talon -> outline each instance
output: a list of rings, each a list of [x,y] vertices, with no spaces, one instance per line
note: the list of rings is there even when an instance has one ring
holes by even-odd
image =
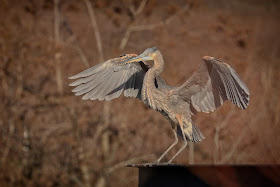
[[[168,162],[161,163],[164,165],[169,165],[170,164],[169,160]]]
[[[155,164],[159,164],[161,162],[158,160],[154,161],[156,162],[152,162]]]
[[[166,163],[171,164],[173,160],[173,159],[174,158],[171,159]]]

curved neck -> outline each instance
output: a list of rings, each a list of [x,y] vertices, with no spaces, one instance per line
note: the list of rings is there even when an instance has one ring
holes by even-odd
[[[154,54],[156,55],[152,58],[154,58],[154,64],[152,68],[150,70],[151,72],[154,76],[155,77],[159,76],[163,70],[164,68],[164,62],[162,54],[158,51]]]
[[[162,55],[159,51],[156,51],[155,55],[153,57],[154,63],[153,67],[149,69],[146,76],[146,80],[145,80],[149,87],[153,89],[156,89],[155,84],[155,78],[159,76],[163,70],[164,68],[164,61]]]
[[[162,99],[163,101],[164,95],[164,94],[156,88],[155,83],[155,78],[158,77],[163,70],[164,68],[164,63],[163,58],[160,52],[158,51],[157,51],[154,57],[154,63],[153,67],[148,70],[144,79],[144,88],[142,94],[143,99],[148,101],[147,103],[151,108],[156,109],[160,109],[159,106],[159,102],[160,104]]]

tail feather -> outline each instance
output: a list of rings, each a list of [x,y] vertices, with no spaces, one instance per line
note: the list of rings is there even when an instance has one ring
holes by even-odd
[[[183,128],[184,133],[183,133],[185,136],[187,141],[196,142],[200,142],[204,139],[205,139],[204,135],[202,133],[196,125],[192,122],[190,123],[184,123]],[[179,125],[177,125],[177,133],[183,140],[183,137],[181,129]]]

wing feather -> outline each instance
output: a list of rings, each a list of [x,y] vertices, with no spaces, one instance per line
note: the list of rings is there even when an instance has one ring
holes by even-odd
[[[93,75],[99,72],[104,68],[101,67],[105,64],[104,63],[100,63],[102,64],[99,64],[90,68],[79,73],[73,76],[69,77],[69,79],[75,79],[83,77],[87,77],[91,75]],[[108,62],[107,60],[105,63]]]
[[[128,54],[107,61],[92,67],[77,74],[68,78],[73,79],[79,79],[68,85],[76,87],[72,91],[78,96],[83,95],[82,99],[86,100],[87,99],[96,100],[94,99],[105,100],[110,100],[119,97],[124,89],[124,95],[128,97],[136,97],[141,94],[142,85],[145,74],[149,68],[145,63],[141,62],[126,63],[128,60],[137,56],[136,54]],[[137,98],[141,99],[140,97]]]
[[[211,112],[215,110],[222,105],[224,101],[229,100],[239,107],[243,109],[247,108],[249,101],[249,90],[246,85],[237,74],[234,69],[227,64],[219,60],[212,57],[204,57],[203,62],[195,73],[181,86],[174,89],[173,94],[177,94],[180,98],[188,102],[199,112]]]
[[[117,91],[113,92],[112,93],[113,97],[112,95],[113,98],[117,98],[121,95],[123,88],[125,84],[124,83],[125,79],[127,79],[127,75],[125,73],[125,77],[124,75],[121,79],[120,78],[117,84],[118,85],[120,86],[118,87]]]
[[[88,82],[79,84],[76,88],[71,91],[73,92],[78,92],[90,87],[93,87],[94,88],[102,82],[104,78],[105,79],[110,73],[110,71],[105,71],[101,73],[99,73],[101,74],[97,77],[92,78],[92,80]]]
[[[127,80],[129,80],[126,85],[125,89],[124,96],[131,97],[133,97],[133,94],[134,86],[136,78],[136,74],[134,74]]]

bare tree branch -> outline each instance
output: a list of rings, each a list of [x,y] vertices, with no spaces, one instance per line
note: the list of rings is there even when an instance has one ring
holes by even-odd
[[[55,39],[56,47],[59,45],[60,41],[60,34],[59,30],[60,24],[59,4],[59,0],[54,0],[54,35]],[[60,52],[56,52],[55,55],[55,61],[56,67],[55,65],[56,73],[56,80],[58,88],[58,91],[62,96],[63,92],[63,85],[61,69],[61,54]]]
[[[88,62],[87,58],[84,53],[78,42],[78,40],[75,45],[74,43],[74,47],[78,53],[81,59],[81,60],[86,68],[89,68],[90,66],[89,62]]]
[[[103,49],[102,48],[102,43],[99,30],[97,23],[95,18],[94,11],[89,0],[84,0],[87,7],[90,19],[95,35],[95,36],[97,43],[97,47],[99,52],[100,58],[99,56],[99,61],[102,62],[104,61]]]
[[[133,15],[133,17],[135,17],[140,14],[143,10],[147,2],[147,0],[142,0],[137,10],[135,10],[135,8],[132,2],[130,0],[130,4],[129,8],[130,10]]]
[[[192,142],[188,142],[189,144],[189,164],[194,164],[194,143]]]
[[[102,42],[98,26],[94,13],[94,11],[89,0],[84,0],[85,4],[86,4],[91,22],[92,27],[94,31],[97,44],[97,46],[99,54],[99,61],[102,62],[104,61],[104,57],[103,53]],[[110,102],[106,102],[104,103],[103,112],[103,124],[99,124],[96,131],[95,135],[93,139],[93,147],[96,147],[98,139],[102,134],[102,133],[110,124]],[[107,180],[106,182],[106,178],[103,177],[105,176],[101,176],[97,181],[96,186],[100,187],[101,186],[106,186]],[[85,155],[87,156],[91,155],[89,154]]]
[[[243,139],[244,137],[247,133],[247,131],[251,128],[243,128],[242,132],[241,133],[238,137],[231,149],[221,160],[219,163],[226,163],[233,155],[237,149],[238,146]],[[257,116],[249,122],[251,123],[248,123],[248,126],[252,125],[250,124],[255,124],[255,122],[261,119],[264,115],[264,113],[259,113],[259,115],[255,115]]]
[[[152,30],[158,27],[160,27],[168,24],[176,17],[180,14],[188,10],[189,10],[189,5],[187,4],[179,11],[173,15],[172,15],[163,21],[159,22],[160,23],[146,25],[134,26],[132,25],[128,26],[128,27],[122,40],[120,44],[119,49],[122,50],[124,49],[128,41],[131,34],[131,32],[138,31],[148,30]]]
[[[56,42],[60,42],[60,32],[59,34],[60,21],[59,6],[59,0],[54,0],[54,32],[55,40]]]
[[[214,141],[215,145],[214,152],[214,163],[217,163],[219,155],[220,146],[219,143],[219,139],[220,131],[226,126],[233,115],[234,115],[235,111],[233,106],[232,106],[230,111],[225,118],[220,124],[219,126],[216,126],[215,131]]]
[[[10,119],[9,120],[9,134],[6,144],[5,149],[4,147],[3,154],[1,160],[2,163],[6,163],[5,162],[9,154],[11,146],[12,142],[11,144],[12,135],[13,135],[15,131],[14,118]]]
[[[104,175],[101,175],[97,180],[97,181],[95,185],[95,187],[105,187],[106,185],[106,179]]]
[[[77,51],[77,52],[80,57],[82,63],[87,69],[88,67],[89,69],[90,65],[84,52],[80,45],[78,40],[75,34],[74,34],[65,41],[70,43],[69,44],[65,44],[65,46]]]

